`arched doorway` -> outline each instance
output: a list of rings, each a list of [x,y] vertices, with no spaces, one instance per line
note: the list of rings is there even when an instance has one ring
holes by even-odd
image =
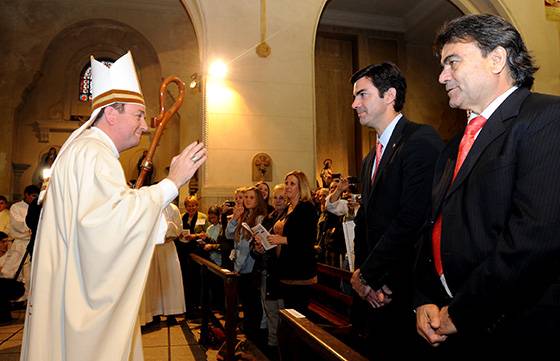
[[[446,94],[437,82],[440,67],[432,52],[432,42],[436,31],[445,21],[467,13],[489,12],[508,17],[505,9],[494,1],[440,0],[427,1],[403,0],[388,2],[375,2],[364,0],[331,0],[326,2],[317,27],[315,57],[316,138],[317,149],[316,168],[318,175],[325,159],[332,159],[333,171],[348,175],[356,175],[360,168],[361,160],[372,147],[375,137],[373,130],[361,127],[357,121],[351,108],[352,96],[352,84],[348,81],[353,72],[369,64],[388,60],[397,64],[407,77],[408,86],[404,114],[414,121],[431,125],[439,132],[443,139],[448,140],[464,126],[464,112],[448,108]]]
[[[159,112],[159,86],[163,77],[174,74],[186,80],[201,69],[198,42],[193,24],[181,3],[173,1],[113,4],[100,4],[96,1],[74,4],[70,11],[66,2],[56,0],[38,7],[34,2],[23,0],[15,8],[8,4],[2,4],[2,14],[11,14],[10,31],[3,35],[5,50],[21,62],[8,61],[1,71],[3,80],[11,92],[0,98],[10,97],[11,101],[3,101],[13,107],[5,111],[6,120],[0,127],[4,134],[10,134],[10,143],[5,143],[10,170],[0,177],[0,187],[3,193],[17,199],[23,188],[32,181],[32,175],[40,160],[40,156],[52,146],[61,145],[69,134],[90,113],[90,103],[78,101],[79,73],[89,61],[89,56],[116,58],[131,49],[137,66],[150,118]],[[178,120],[171,122],[158,149],[155,162],[157,173],[155,180],[165,176],[165,167],[181,146],[201,137],[201,95],[199,91],[191,91],[186,97],[184,105],[177,115]],[[121,160],[128,178],[136,178],[135,171],[139,148],[123,153]],[[151,139],[145,136],[141,145],[146,148]],[[153,26],[153,20],[157,16],[159,26]]]

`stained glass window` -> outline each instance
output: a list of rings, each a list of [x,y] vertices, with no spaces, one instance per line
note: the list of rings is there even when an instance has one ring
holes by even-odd
[[[83,102],[88,102],[92,100],[91,85],[91,66],[89,62],[83,69],[81,73],[80,79],[79,90],[79,100]],[[96,59],[109,67],[114,63],[114,60],[107,58]]]

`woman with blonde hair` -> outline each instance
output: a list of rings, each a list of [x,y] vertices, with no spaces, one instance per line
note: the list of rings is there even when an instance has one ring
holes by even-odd
[[[204,239],[205,237],[205,232],[209,224],[207,220],[207,215],[199,211],[199,201],[197,195],[188,196],[184,201],[185,212],[182,217],[183,225],[183,229],[186,230],[188,229],[190,233],[186,238],[189,241],[201,238]]]
[[[286,217],[276,222],[273,235],[268,236],[269,243],[280,245],[278,264],[278,268],[281,290],[286,308],[294,308],[302,313],[306,313],[311,291],[311,286],[317,282],[316,267],[316,261],[314,251],[314,244],[316,237],[317,214],[312,200],[312,196],[308,180],[304,173],[296,170],[287,174],[285,178],[285,194],[288,200],[288,208]]]

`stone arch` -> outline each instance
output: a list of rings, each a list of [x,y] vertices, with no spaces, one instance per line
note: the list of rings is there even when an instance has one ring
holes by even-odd
[[[201,9],[199,4],[199,0],[181,0],[181,4],[182,3],[192,23],[199,45],[199,52],[201,64],[205,57],[206,41],[206,25],[204,22],[204,17],[202,16]]]
[[[68,26],[55,35],[46,48],[39,67],[31,82],[25,89],[15,115],[16,141],[14,145],[14,158],[16,163],[29,164],[32,168],[36,167],[37,154],[46,146],[60,146],[72,130],[78,127],[82,121],[88,118],[91,111],[91,104],[87,102],[80,102],[78,98],[79,77],[84,65],[88,63],[91,55],[116,59],[128,51],[132,51],[146,100],[151,104],[157,104],[158,89],[161,78],[161,67],[158,55],[153,45],[137,30],[129,25],[115,20],[94,18],[76,22]],[[21,178],[21,184],[14,184],[13,189],[19,189],[31,181],[29,172],[25,172]],[[157,107],[153,106],[155,113]]]
[[[149,80],[160,81],[161,69],[156,51],[150,42],[137,30],[126,24],[115,20],[105,19],[88,19],[70,25],[56,35],[50,43],[44,54],[42,63],[38,72],[43,77],[48,76],[51,69],[62,69],[56,74],[64,74],[64,84],[62,97],[66,100],[62,113],[62,117],[54,120],[69,120],[72,115],[88,116],[90,112],[90,104],[74,101],[77,97],[79,75],[84,65],[88,63],[91,55],[98,57],[108,57],[116,59],[129,50],[132,51],[142,84]],[[48,118],[54,118],[52,113]]]
[[[515,20],[512,15],[506,7],[501,0],[448,0],[460,9],[464,14],[468,14],[487,13],[501,16],[516,26]]]
[[[97,6],[95,1],[72,4],[59,0],[43,3],[39,6],[31,0],[22,0],[16,3],[6,2],[1,5],[0,18],[9,25],[0,37],[6,49],[5,60],[0,70],[0,75],[6,91],[0,97],[4,109],[0,129],[0,193],[16,199],[41,149],[48,144],[39,142],[38,136],[45,140],[50,133],[57,145],[77,122],[69,122],[68,117],[76,114],[75,109],[64,99],[78,87],[74,80],[83,64],[87,63],[90,53],[101,54],[106,51],[119,55],[129,49],[133,50],[150,116],[158,111],[158,94],[162,76],[175,75],[186,80],[194,73],[200,71],[200,54],[196,34],[201,34],[197,13],[190,10],[195,5],[188,4],[188,12],[192,14],[193,22],[189,19],[183,3],[172,1],[150,1],[114,3]],[[177,116],[181,122],[173,121],[165,135],[172,139],[158,148],[158,157],[163,157],[161,174],[165,174],[165,167],[180,146],[199,138],[201,113],[200,106],[200,92],[190,92]],[[53,46],[56,41],[66,36],[66,40],[80,41],[82,45],[62,44],[66,46],[73,45],[74,54],[56,52]],[[54,81],[46,69],[47,57],[54,57],[60,71]],[[103,24],[117,35],[118,39],[111,38],[111,34],[87,28],[96,23]],[[89,31],[96,34],[96,42],[88,42],[90,48],[82,41]],[[48,94],[50,105],[34,100],[38,94]],[[142,51],[149,51],[150,57],[135,55],[135,46]],[[38,127],[31,124],[39,120],[46,121],[45,127]],[[87,104],[77,113],[88,114],[90,110]],[[126,45],[113,47],[110,38]],[[122,154],[123,168],[128,169],[125,160],[130,156]],[[27,137],[31,140],[22,146],[22,139]],[[98,45],[103,43],[107,45],[101,50]],[[56,132],[48,131],[54,125]]]

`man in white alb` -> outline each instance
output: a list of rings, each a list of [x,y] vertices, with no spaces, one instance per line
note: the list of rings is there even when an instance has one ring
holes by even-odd
[[[202,144],[191,144],[172,160],[168,177],[156,185],[135,190],[128,187],[119,159],[119,153],[138,144],[141,136],[147,130],[144,101],[134,67],[130,52],[120,58],[109,68],[91,57],[93,110],[89,120],[69,137],[52,166],[52,174],[44,195],[43,209],[37,233],[32,266],[31,291],[27,309],[21,360],[39,361],[72,360],[90,361],[143,360],[141,340],[137,318],[141,298],[155,244],[162,241],[167,229],[161,212],[207,158],[206,150]]]

